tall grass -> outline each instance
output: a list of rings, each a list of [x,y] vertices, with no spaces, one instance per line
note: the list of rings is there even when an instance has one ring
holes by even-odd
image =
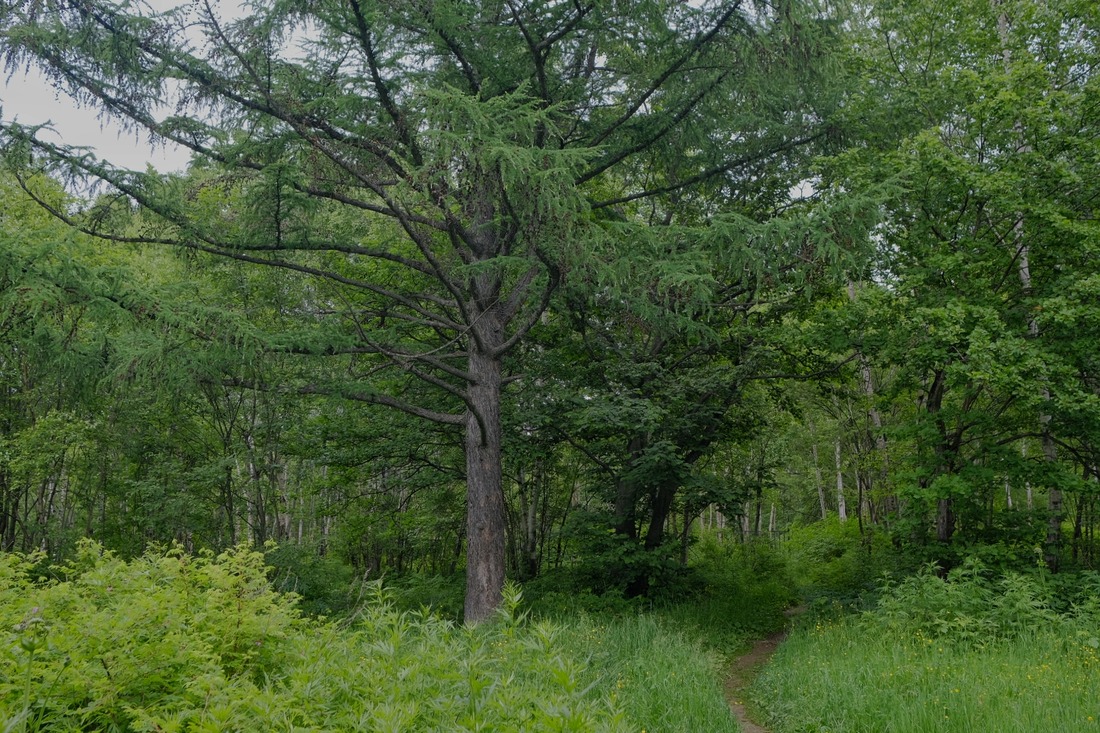
[[[892,636],[872,635],[863,624],[849,621],[806,628],[792,634],[757,681],[752,694],[776,733],[801,732],[834,733],[1070,733],[1100,729],[1100,663],[1094,637],[1039,632],[984,648],[934,640],[915,634]]]
[[[627,720],[638,729],[652,733],[735,733],[739,731],[721,691],[720,681],[724,666],[724,656],[669,627],[667,622],[652,614],[636,616],[614,617],[577,617],[567,626],[559,638],[571,657],[587,659],[589,673],[595,676],[594,682],[599,689],[611,689],[611,701],[622,710]]]
[[[535,609],[563,626],[561,642],[573,658],[587,658],[590,673],[596,676],[599,689],[612,689],[612,697],[630,722],[649,733],[732,733],[738,730],[721,687],[732,657],[747,648],[752,640],[781,628],[785,622],[783,611],[795,598],[785,572],[780,548],[769,542],[739,544],[719,542],[706,536],[692,548],[690,575],[674,592],[666,588],[652,599],[624,601],[621,597],[594,596],[576,588],[569,595],[559,590],[536,599]]]
[[[670,614],[578,615],[530,620],[517,590],[509,590],[504,608],[494,620],[469,629],[428,612],[401,610],[384,589],[373,583],[354,614],[337,622],[302,615],[293,596],[274,592],[262,554],[243,547],[221,555],[189,556],[177,549],[152,553],[127,563],[88,541],[73,562],[42,575],[43,557],[0,554],[0,731],[106,730],[123,731],[504,731],[600,733],[734,733],[737,729],[720,690],[723,655],[702,642],[704,625],[683,609]]]
[[[929,570],[896,586],[886,588],[879,608],[866,614],[807,622],[793,633],[756,682],[752,694],[776,733],[813,732],[878,733],[1055,733],[1100,730],[1100,619],[1095,603],[1084,603],[1071,612],[1055,613],[1041,579],[1013,575],[987,578],[979,567],[970,564],[944,581]]]

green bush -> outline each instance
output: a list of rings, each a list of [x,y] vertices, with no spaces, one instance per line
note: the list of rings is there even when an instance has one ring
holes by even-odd
[[[191,558],[178,549],[150,553],[127,564],[90,542],[83,542],[76,559],[51,579],[33,571],[42,557],[0,554],[0,730],[257,731],[304,729],[320,731],[624,731],[632,729],[610,691],[595,684],[603,677],[566,651],[559,641],[561,628],[549,622],[529,623],[517,610],[519,595],[513,591],[497,620],[471,628],[459,627],[434,615],[398,611],[378,582],[368,586],[369,597],[353,617],[340,624],[300,616],[293,596],[273,592],[263,554],[241,546],[216,557],[209,553]]]
[[[991,573],[978,558],[971,557],[942,577],[938,566],[929,563],[922,571],[895,584],[885,583],[876,609],[864,615],[864,623],[870,626],[959,643],[985,644],[999,640],[1020,638],[1037,630],[1062,629],[1083,619],[1092,619],[1100,605],[1096,595],[1084,595],[1073,614],[1058,613],[1055,587],[1045,573],[1025,574],[1015,572]],[[1078,585],[1089,586],[1089,576],[1076,576]]]
[[[464,615],[465,577],[457,574],[448,576],[418,573],[412,573],[383,580],[391,598],[398,608],[411,611],[428,610],[445,618],[460,621]]]
[[[354,606],[362,585],[357,583],[355,568],[329,555],[322,555],[316,547],[292,544],[276,545],[272,543],[265,547],[264,555],[273,587],[279,592],[296,594],[298,601],[298,609],[309,615],[328,616],[347,614]]]
[[[857,521],[840,522],[835,516],[808,525],[792,528],[786,547],[788,555],[790,572],[795,583],[807,599],[848,600],[874,589],[875,584],[885,570],[893,569],[896,559],[886,535],[869,528],[861,535]]]
[[[747,542],[718,541],[715,537],[704,535],[691,549],[690,562],[700,589],[690,601],[670,604],[660,609],[662,615],[675,620],[678,626],[698,634],[709,645],[727,654],[739,649],[747,639],[763,636],[782,628],[786,621],[783,611],[797,602],[797,593],[789,573],[782,545],[765,537]]]
[[[595,592],[567,567],[548,571],[524,583],[524,596],[528,599],[533,613],[540,617],[563,620],[575,616],[591,616],[614,617],[638,614],[650,603],[645,597],[625,598],[620,587],[601,593]]]
[[[81,541],[74,561],[56,569],[61,581],[30,575],[41,556],[0,555],[0,627],[9,635],[0,664],[0,718],[23,720],[19,729],[133,729],[139,721],[173,716],[182,711],[201,710],[210,696],[225,694],[234,679],[250,685],[278,672],[288,659],[287,637],[298,635],[304,627],[291,597],[274,593],[267,582],[262,554],[241,547],[216,557],[209,553],[192,558],[177,548],[126,563],[89,541]]]

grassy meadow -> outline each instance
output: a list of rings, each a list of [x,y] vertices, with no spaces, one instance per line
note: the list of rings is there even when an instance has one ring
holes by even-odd
[[[1053,593],[1041,575],[996,575],[971,562],[942,580],[931,568],[885,590],[877,605],[864,613],[831,613],[822,608],[801,622],[757,679],[752,694],[762,720],[776,733],[1036,733],[1069,733],[1100,729],[1100,609],[1088,585],[1096,579],[1086,575],[1070,601]]]

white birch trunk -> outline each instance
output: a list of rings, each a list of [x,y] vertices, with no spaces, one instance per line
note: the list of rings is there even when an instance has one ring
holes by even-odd
[[[835,442],[836,485],[837,489],[837,495],[838,515],[841,522],[847,522],[846,502],[844,494],[843,473],[843,469],[840,440],[838,438]]]

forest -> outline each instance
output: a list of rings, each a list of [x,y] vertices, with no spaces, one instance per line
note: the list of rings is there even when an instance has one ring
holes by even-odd
[[[14,98],[0,105],[0,731],[207,731],[1062,732],[1100,730],[1100,67],[1100,6],[1092,0],[691,0],[255,0],[236,9],[213,0],[8,0],[0,6],[0,52],[7,77],[42,71],[57,94],[150,142],[190,152],[185,171],[133,170],[53,136],[48,120],[24,120]]]

